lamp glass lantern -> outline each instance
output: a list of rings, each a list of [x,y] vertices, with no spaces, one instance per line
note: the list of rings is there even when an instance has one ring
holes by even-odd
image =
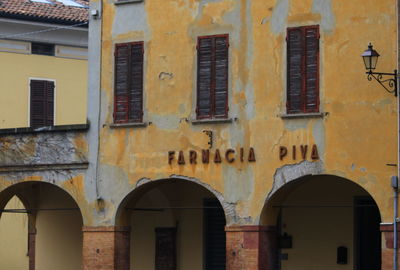
[[[373,48],[372,44],[370,43],[367,50],[366,49],[362,55],[365,66],[366,69],[370,71],[375,69],[377,64],[378,58],[380,56],[378,52],[375,50]]]

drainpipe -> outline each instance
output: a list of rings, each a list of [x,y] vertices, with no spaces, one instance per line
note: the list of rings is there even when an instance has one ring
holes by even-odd
[[[398,240],[397,230],[398,208],[398,180],[400,176],[400,99],[399,94],[397,91],[397,126],[398,130],[397,147],[398,152],[397,165],[397,176],[392,177],[392,186],[394,189],[394,201],[393,234],[394,245],[393,264],[394,262],[393,269],[398,270],[398,243],[397,238]],[[399,52],[400,42],[400,18],[399,14],[400,10],[400,0],[397,0],[396,10],[397,22],[397,41],[396,39],[397,47],[397,70],[399,70],[400,64],[400,56]],[[398,86],[398,77],[396,73],[397,88]],[[398,89],[394,90],[398,91]]]
[[[395,208],[394,206],[394,223],[393,227],[394,233],[394,270],[397,270],[398,260],[398,250],[397,237],[398,239],[397,232],[397,216],[398,208],[397,210],[398,200],[398,193],[396,188],[394,191],[395,196],[394,199]]]
[[[394,250],[393,259],[393,269],[396,270],[398,269],[397,264],[398,266],[398,248],[397,237],[398,239],[397,230],[397,226],[398,206],[398,177],[393,175],[392,180],[392,185],[394,192],[394,215],[393,222],[393,246]]]

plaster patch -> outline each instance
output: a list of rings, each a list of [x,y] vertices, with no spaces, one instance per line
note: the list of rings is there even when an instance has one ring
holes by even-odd
[[[175,115],[151,115],[151,120],[152,124],[156,126],[158,128],[166,130],[174,130],[178,129],[180,121],[180,120],[179,116]]]
[[[286,28],[287,22],[287,18],[289,14],[289,0],[277,0],[277,2],[272,14],[270,22],[272,32],[275,34],[279,34],[284,33]]]
[[[311,175],[316,175],[324,173],[324,167],[322,162],[317,162],[303,161],[296,164],[286,165],[282,167],[277,169],[274,175],[274,181],[273,186],[267,197],[267,200],[271,198],[281,187],[290,182],[304,176]]]
[[[152,180],[148,178],[142,178],[138,180],[136,184],[136,188],[151,182]]]
[[[240,18],[240,4],[236,5],[235,4],[235,8],[231,10],[225,12],[222,17],[224,24],[235,26],[234,30],[235,29],[240,29],[242,25],[242,22]],[[235,47],[239,46],[240,42],[240,31],[234,31],[230,32],[230,40],[233,42]]]
[[[214,189],[208,184],[201,181],[197,179],[192,177],[188,177],[180,175],[171,175],[170,178],[177,179],[179,179],[189,181],[198,184],[202,186],[212,193],[214,195],[215,195],[221,204],[224,210],[226,219],[226,226],[232,225],[233,224],[237,221],[236,210],[235,211],[236,204],[231,202],[229,202],[224,198],[223,194],[219,192]]]
[[[74,178],[85,173],[85,170],[47,170],[45,171],[35,171],[17,172],[9,173],[11,172],[0,173],[0,180],[5,181],[13,181],[20,182],[24,179],[30,179],[33,177],[41,180],[39,181],[59,185],[62,189],[61,184],[66,181]]]
[[[288,120],[284,120],[285,129],[289,130],[290,131],[295,131],[301,129],[307,129],[308,124],[310,120],[311,119],[286,119]]]
[[[140,3],[142,4],[116,6],[115,11],[116,9],[112,30],[112,35],[115,36],[129,32],[134,31],[143,31],[148,32],[147,17],[147,13],[144,7],[144,3]]]
[[[239,173],[235,167],[229,166],[224,166],[224,190],[226,195],[226,199],[231,202],[237,203],[239,201],[244,200],[248,200],[252,193],[254,189],[254,180],[253,171],[248,167],[244,170]]]
[[[244,129],[238,129],[236,125],[230,125],[229,129],[230,129],[229,133],[230,143],[232,147],[235,147],[237,145],[244,145],[245,136],[245,132]]]
[[[0,158],[0,166],[30,165],[51,164],[66,164],[87,162],[86,154],[81,149],[77,149],[74,143],[74,139],[78,136],[76,133],[42,133],[35,135],[31,135],[21,134],[0,138],[0,147],[1,151]]]
[[[314,123],[312,131],[315,144],[318,146],[319,157],[323,160],[324,158],[326,146],[325,135],[325,127],[322,120],[318,119],[314,122]]]
[[[159,76],[158,76],[160,80],[164,80],[168,79],[169,80],[173,78],[174,77],[173,73],[165,72],[160,72]]]
[[[335,28],[336,21],[335,18],[332,5],[332,0],[313,0],[312,11],[314,13],[319,13],[321,16],[321,23],[320,25],[322,29],[323,30],[327,32],[332,32]]]
[[[129,180],[128,176],[123,169],[118,167],[109,165],[101,164],[99,167],[99,197],[107,202],[111,202],[111,204],[107,204],[107,210],[102,212],[94,212],[93,214],[97,219],[101,220],[100,224],[112,224],[112,219],[116,211],[114,203],[125,197],[126,191],[132,189],[129,184]]]

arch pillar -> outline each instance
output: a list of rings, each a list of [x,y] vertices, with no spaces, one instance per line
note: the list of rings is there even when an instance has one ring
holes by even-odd
[[[29,266],[29,270],[35,270],[35,265],[36,247],[36,234],[37,232],[35,228],[30,226],[28,228],[28,248]]]
[[[243,226],[228,226],[225,228],[226,232],[226,250],[227,270],[271,270],[276,269],[277,257],[277,228],[273,226],[245,225]]]
[[[382,247],[382,269],[393,269],[393,266],[394,242],[393,223],[381,223],[380,228],[382,235],[383,242]],[[397,228],[398,236],[400,233],[400,223],[397,223]],[[400,239],[397,239],[397,244],[399,247],[400,243]],[[400,257],[400,251],[398,251],[398,257]],[[398,262],[398,267],[400,267],[400,262]]]
[[[126,226],[109,226],[93,227],[83,226],[83,270],[90,270],[96,269],[101,270],[130,270],[130,227]]]

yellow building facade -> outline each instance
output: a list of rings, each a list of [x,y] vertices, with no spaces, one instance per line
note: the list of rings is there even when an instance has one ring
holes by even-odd
[[[37,176],[53,163],[69,164],[68,157],[62,161],[59,157],[54,160],[54,153],[65,157],[70,150],[74,157],[76,152],[72,142],[80,140],[88,126],[87,121],[87,58],[88,50],[87,1],[75,2],[80,7],[71,7],[58,2],[41,1],[3,1],[0,10],[0,60],[1,64],[0,103],[0,148],[1,178],[6,187],[22,181],[21,175],[25,170],[29,180],[40,180]],[[13,270],[54,269],[80,269],[82,264],[82,218],[76,208],[76,204],[67,195],[49,184],[45,186],[39,184],[34,188],[30,182],[21,186],[10,196],[3,194],[0,227],[0,238],[2,242],[0,253],[0,268]],[[62,151],[59,146],[67,141],[71,146],[69,151]],[[51,210],[55,208],[67,208],[71,210]],[[73,17],[68,17],[70,12],[76,13]],[[54,178],[48,182],[54,184]],[[58,246],[54,243],[63,243]],[[75,235],[70,234],[75,231]]]
[[[397,99],[374,81],[367,80],[361,55],[371,42],[380,54],[377,70],[390,72],[397,67],[398,44],[397,40],[398,22],[396,1],[278,0],[224,0],[210,1],[178,0],[174,1],[136,0],[98,1],[90,3],[88,109],[89,130],[27,135],[16,134],[2,137],[0,143],[3,158],[0,179],[0,201],[4,208],[11,197],[17,195],[28,210],[30,238],[37,228],[37,248],[39,244],[38,216],[46,214],[49,229],[57,212],[74,223],[70,232],[59,222],[53,235],[68,235],[68,239],[61,238],[72,257],[72,269],[115,269],[166,270],[331,269],[393,269],[395,250],[393,228],[395,198],[391,178],[398,175],[398,118]],[[40,269],[54,269],[55,265],[69,265],[63,256]],[[52,244],[43,240],[41,251]]]

